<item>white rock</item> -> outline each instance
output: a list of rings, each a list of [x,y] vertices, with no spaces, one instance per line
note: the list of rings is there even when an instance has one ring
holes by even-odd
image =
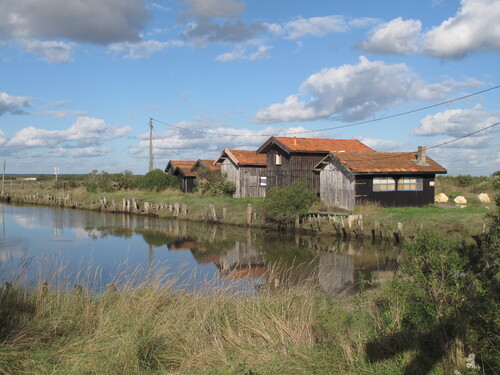
[[[444,203],[448,202],[449,198],[444,193],[440,193],[436,195],[434,200],[436,204],[437,203]]]
[[[463,205],[467,204],[467,201],[465,197],[461,196],[457,196],[454,200],[455,203],[459,205]]]
[[[491,201],[489,195],[485,193],[482,193],[477,196],[477,198],[483,203],[491,203]]]

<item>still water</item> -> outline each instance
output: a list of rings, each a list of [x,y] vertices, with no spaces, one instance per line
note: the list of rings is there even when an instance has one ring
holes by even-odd
[[[369,241],[357,242],[343,242],[334,237],[276,233],[261,230],[145,217],[44,207],[6,205],[0,204],[0,282],[13,281],[32,285],[39,281],[69,285],[77,283],[87,284],[96,290],[101,290],[110,282],[118,283],[133,274],[138,283],[159,273],[170,275],[174,287],[192,290],[209,285],[250,292],[267,283],[287,282],[292,283],[307,279],[328,293],[334,295],[345,292],[353,292],[361,280],[375,279],[382,281],[390,277],[396,269],[401,248],[386,243],[375,245]]]

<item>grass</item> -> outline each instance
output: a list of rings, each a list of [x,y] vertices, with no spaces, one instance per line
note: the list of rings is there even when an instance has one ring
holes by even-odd
[[[411,359],[411,354],[405,353],[383,363],[370,363],[365,354],[365,344],[376,335],[378,318],[376,310],[377,290],[341,302],[323,294],[312,284],[305,282],[299,286],[265,289],[255,298],[220,290],[209,292],[181,293],[170,288],[173,282],[159,278],[152,282],[132,286],[132,281],[120,286],[117,292],[109,291],[100,295],[88,290],[77,292],[70,288],[50,288],[40,285],[31,290],[17,287],[1,290],[0,319],[0,374],[18,375],[25,374],[274,374],[334,374],[338,373],[361,374],[399,374],[403,365]]]

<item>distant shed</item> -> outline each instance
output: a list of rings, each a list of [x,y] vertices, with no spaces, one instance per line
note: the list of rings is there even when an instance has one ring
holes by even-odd
[[[165,173],[173,175],[177,177],[181,186],[181,190],[184,192],[191,192],[194,187],[194,181],[196,177],[196,172],[191,171],[193,167],[196,163],[196,161],[180,161],[170,160],[167,165],[165,169]]]
[[[266,168],[266,156],[257,154],[255,151],[241,150],[233,150],[225,149],[215,161],[213,165],[220,165],[222,174],[227,176],[228,180],[232,181],[236,186],[236,190],[233,197],[265,197],[267,183]]]

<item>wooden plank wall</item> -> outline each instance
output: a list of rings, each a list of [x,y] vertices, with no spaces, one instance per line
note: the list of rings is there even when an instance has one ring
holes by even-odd
[[[221,165],[221,173],[226,175],[229,180],[235,183],[236,187],[235,193],[233,196],[238,198],[243,197],[265,197],[266,187],[259,186],[259,181],[261,176],[266,176],[266,170],[265,166],[258,167],[256,166],[241,166],[239,167],[232,162],[228,157]],[[257,185],[253,186],[250,181],[250,176],[257,176]]]
[[[338,168],[331,162],[320,172],[320,197],[323,202],[328,205],[350,210],[354,209],[355,203],[355,179],[354,175],[346,173]]]

